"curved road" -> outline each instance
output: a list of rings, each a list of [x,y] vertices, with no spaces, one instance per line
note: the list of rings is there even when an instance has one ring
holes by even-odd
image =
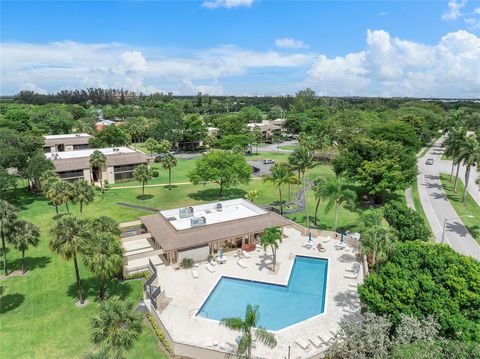
[[[437,242],[441,242],[444,222],[446,218],[446,221],[444,242],[449,244],[456,251],[480,260],[480,246],[467,230],[446,197],[441,184],[439,173],[444,171],[441,159],[443,151],[442,144],[447,136],[442,136],[424,156],[418,160],[418,167],[419,173],[417,179],[417,184],[422,205]],[[428,165],[425,164],[426,158],[434,158],[434,165]],[[446,172],[451,173],[448,169]]]

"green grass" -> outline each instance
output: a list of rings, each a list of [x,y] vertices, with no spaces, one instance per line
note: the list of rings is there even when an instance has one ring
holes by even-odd
[[[412,185],[412,195],[415,208],[417,212],[423,219],[426,225],[430,230],[432,233],[431,228],[429,222],[427,218],[423,209],[419,195],[418,188],[416,180]],[[430,240],[434,240],[433,235],[432,237],[431,235]]]
[[[298,148],[298,146],[292,145],[282,145],[284,146],[279,146],[280,149],[285,150],[294,150]]]
[[[449,180],[449,175],[445,174],[440,174],[443,188],[450,202],[454,208],[457,214],[468,230],[478,243],[480,244],[480,208],[470,195],[467,193],[465,205],[462,202],[464,188],[464,184],[460,179],[457,183],[457,192],[453,192],[453,184]],[[469,218],[468,216],[473,216],[473,218]]]

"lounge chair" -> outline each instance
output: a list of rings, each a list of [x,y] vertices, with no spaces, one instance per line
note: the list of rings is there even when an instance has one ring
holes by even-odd
[[[199,274],[197,269],[196,268],[191,270],[192,276],[195,280],[196,279],[199,278]]]
[[[251,258],[251,255],[247,252],[244,250],[243,249],[242,255],[246,258],[248,259]]]
[[[310,241],[307,240],[304,244],[303,246],[306,248],[312,248],[313,244],[313,243],[314,242]]]
[[[327,238],[323,240],[323,243],[329,243],[327,242],[331,241],[332,237],[331,239],[331,236],[328,236]]]
[[[345,248],[346,246],[347,245],[343,242],[339,242],[341,243],[336,243],[335,246],[336,249],[341,250]]]
[[[345,273],[344,276],[345,278],[352,279],[356,279],[358,278],[358,274],[353,274]]]
[[[326,249],[319,243],[317,246],[318,251],[321,252],[326,252]]]
[[[310,348],[310,343],[301,338],[297,338],[295,341],[296,344],[302,349],[306,351],[308,351],[312,348]]]
[[[320,338],[316,337],[312,337],[308,339],[310,340],[309,341],[317,348],[319,348],[323,346],[324,344]]]
[[[358,273],[360,270],[360,265],[358,263],[354,263],[352,267],[353,268],[347,268],[346,271],[354,273]]]
[[[322,334],[318,334],[317,336],[321,341],[322,339],[323,343],[328,344],[332,338],[331,335],[328,335],[326,336]]]
[[[237,260],[237,263],[240,267],[245,269],[246,267],[247,269],[247,266],[245,262],[241,259]]]
[[[212,266],[209,262],[206,266],[206,268],[209,272],[214,273],[216,270],[214,266]]]
[[[358,287],[358,283],[349,283],[349,287],[356,288]]]

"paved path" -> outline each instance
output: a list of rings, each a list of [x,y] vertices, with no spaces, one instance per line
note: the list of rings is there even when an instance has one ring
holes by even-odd
[[[408,207],[416,211],[416,210],[412,194],[412,188],[410,187],[406,189],[405,188],[405,193],[406,203]]]
[[[461,220],[457,215],[454,209],[446,197],[441,184],[439,175],[440,169],[440,159],[443,152],[442,143],[446,138],[446,136],[442,136],[423,157],[419,159],[418,164],[419,173],[417,178],[417,182],[421,203],[435,238],[437,242],[441,242],[443,226],[445,219],[447,219],[445,235],[445,242],[449,244],[453,249],[460,253],[471,256],[480,261],[480,246],[466,229]],[[428,165],[425,164],[426,158],[434,158],[434,165]]]

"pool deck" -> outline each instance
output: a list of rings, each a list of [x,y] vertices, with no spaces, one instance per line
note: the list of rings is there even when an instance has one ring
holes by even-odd
[[[272,258],[270,249],[265,252],[261,249],[250,253],[251,257],[242,261],[248,266],[244,269],[238,265],[233,253],[226,254],[227,260],[224,264],[216,264],[214,274],[206,269],[206,263],[200,263],[197,269],[199,277],[194,279],[191,269],[176,269],[171,266],[157,266],[159,282],[167,298],[172,299],[164,310],[156,313],[173,341],[183,347],[203,348],[218,352],[233,352],[236,347],[235,338],[240,334],[219,325],[219,321],[197,317],[196,314],[222,275],[287,285],[295,254],[328,259],[327,294],[324,313],[299,323],[275,332],[278,344],[273,350],[258,343],[251,353],[257,358],[281,358],[286,357],[290,345],[291,358],[306,358],[315,357],[323,351],[325,346],[317,348],[308,340],[319,335],[328,340],[339,328],[341,321],[353,316],[352,309],[358,307],[358,295],[351,285],[363,282],[363,272],[355,257],[354,250],[349,246],[341,250],[335,248],[336,241],[332,239],[326,244],[323,237],[313,238],[313,247],[309,249],[304,247],[307,238],[291,226],[284,229],[285,236],[277,252],[277,270],[275,274],[269,269]],[[360,269],[357,279],[348,279],[343,276],[353,274],[346,269],[351,269],[355,262]],[[299,338],[310,345],[305,351],[295,341]],[[315,248],[319,241],[327,251],[321,253]]]

